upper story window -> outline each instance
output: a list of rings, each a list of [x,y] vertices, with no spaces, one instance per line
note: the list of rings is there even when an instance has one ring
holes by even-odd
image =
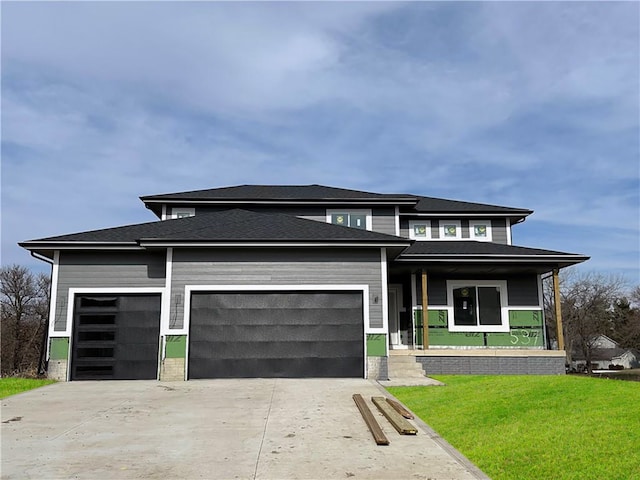
[[[421,240],[427,240],[431,239],[431,225],[429,220],[424,221],[409,221],[409,238],[420,241]]]
[[[188,217],[195,216],[195,208],[174,208],[173,210],[172,208],[172,213],[171,218],[174,219]]]
[[[448,304],[452,311],[452,318],[449,324],[449,331],[466,332],[505,332],[509,331],[507,303],[507,287],[505,281],[448,281],[447,286],[447,292]]]
[[[491,221],[487,220],[474,220],[469,222],[469,227],[470,239],[478,241],[483,241],[492,242],[492,234]]]
[[[327,222],[332,224],[367,230],[372,230],[372,221],[371,210],[341,210],[335,209],[333,210],[327,210],[326,216],[327,218]]]
[[[441,220],[439,224],[439,238],[445,240],[456,240],[462,238],[461,226],[461,222],[458,220]]]

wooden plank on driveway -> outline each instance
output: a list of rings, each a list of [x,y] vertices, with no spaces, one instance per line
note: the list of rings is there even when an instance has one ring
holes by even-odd
[[[385,397],[372,397],[371,400],[381,412],[400,434],[405,435],[417,435],[417,429],[397,412],[392,406],[387,403]]]
[[[388,445],[389,441],[382,430],[380,426],[374,417],[361,394],[354,394],[353,398],[364,420],[372,434],[377,445]]]

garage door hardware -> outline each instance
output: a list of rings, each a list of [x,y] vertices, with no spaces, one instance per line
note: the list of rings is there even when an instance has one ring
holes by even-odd
[[[383,432],[380,426],[374,417],[361,394],[354,394],[353,398],[364,420],[372,434],[377,445],[388,445],[389,441]]]
[[[414,418],[413,414],[406,409],[400,403],[395,400],[388,398],[385,400],[401,415],[405,418],[408,419],[414,419]]]
[[[417,435],[417,429],[401,415],[388,403],[386,401],[385,397],[372,397],[371,399],[380,411],[401,435]]]

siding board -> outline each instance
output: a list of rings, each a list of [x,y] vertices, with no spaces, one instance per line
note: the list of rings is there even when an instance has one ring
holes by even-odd
[[[69,288],[149,287],[165,287],[165,253],[131,252],[68,252],[62,251],[60,257],[56,310],[54,325],[54,331],[62,331],[66,330],[67,310],[67,301]]]
[[[370,326],[375,328],[382,327],[382,302],[373,303],[372,298],[381,296],[382,290],[380,255],[380,249],[316,249],[312,250],[300,249],[221,249],[213,250],[175,249],[173,259],[170,328],[182,328],[184,316],[184,299],[185,285],[245,285],[368,284],[370,289],[369,307],[370,317]]]

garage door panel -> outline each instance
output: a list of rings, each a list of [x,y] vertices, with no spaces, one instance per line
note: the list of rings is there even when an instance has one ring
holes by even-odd
[[[71,380],[106,379],[157,379],[160,319],[160,294],[108,295],[93,294],[95,295],[78,295],[75,302],[74,319],[74,334],[72,346]]]
[[[198,319],[203,318],[215,317],[217,325],[313,325],[322,324],[336,326],[344,325],[346,321],[356,324],[351,318],[355,309],[339,308],[329,308],[286,309],[282,308],[262,309],[258,308],[232,309],[213,308],[209,309],[201,308],[192,308],[192,318]],[[356,319],[358,326],[361,322],[361,318]],[[298,311],[298,316],[294,313]]]
[[[348,368],[355,370],[362,369],[362,358],[347,358],[341,359],[328,359],[322,360],[311,358],[285,359],[239,359],[232,362],[222,359],[213,359],[205,364],[199,364],[189,370],[189,378],[273,378],[332,377],[340,376],[333,373]]]
[[[214,308],[220,308],[229,310],[253,308],[260,310],[279,308],[288,309],[306,309],[313,308],[319,305],[332,305],[332,308],[344,308],[349,309],[362,307],[362,299],[352,295],[343,295],[339,293],[331,292],[281,292],[231,292],[215,294],[206,294],[197,293],[192,296],[192,307],[196,309],[201,308],[209,309]]]
[[[358,326],[346,325],[332,326],[318,325],[314,326],[300,325],[264,325],[259,327],[242,325],[226,325],[220,326],[216,325],[203,330],[198,338],[193,338],[192,342],[202,342],[217,343],[246,341],[267,341],[271,342],[288,341],[304,341],[311,338],[327,342],[341,341],[345,339],[357,339],[358,343],[362,343],[362,328]]]
[[[346,358],[345,352],[356,351],[356,346],[350,341],[334,342],[306,341],[284,342],[251,342],[235,341],[237,342],[211,343],[192,342],[192,349],[198,353],[190,355],[192,360],[205,360],[209,358],[233,359],[254,358],[294,358],[298,357],[321,358]]]
[[[364,368],[363,300],[361,292],[333,292],[199,292],[192,295],[189,367],[189,378],[277,377],[362,377]]]

